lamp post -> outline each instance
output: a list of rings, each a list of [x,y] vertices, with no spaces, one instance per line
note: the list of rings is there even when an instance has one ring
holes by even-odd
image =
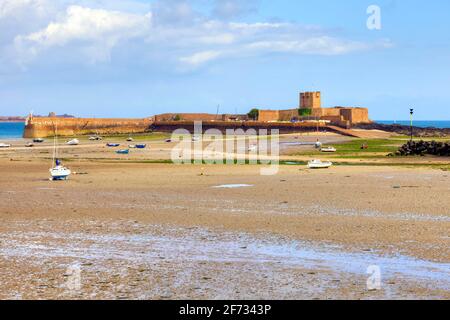
[[[410,129],[411,137],[411,141],[413,141],[413,121],[414,109],[410,109]]]

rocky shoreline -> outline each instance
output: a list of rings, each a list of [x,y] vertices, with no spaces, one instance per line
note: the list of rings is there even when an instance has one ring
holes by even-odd
[[[432,141],[410,141],[402,146],[394,155],[401,156],[413,156],[418,155],[423,156],[427,155],[444,156],[450,156],[450,144],[448,143]]]
[[[411,130],[410,126],[399,125],[397,124],[390,125],[386,124],[382,124],[374,122],[369,124],[360,124],[354,127],[357,129],[374,130],[380,130],[408,136],[411,134]],[[450,128],[438,128],[430,127],[426,128],[418,127],[413,127],[413,135],[417,137],[445,137],[450,136]]]

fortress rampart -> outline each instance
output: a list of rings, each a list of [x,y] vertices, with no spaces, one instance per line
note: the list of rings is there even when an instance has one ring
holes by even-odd
[[[368,109],[364,108],[346,107],[322,108],[321,103],[321,92],[300,92],[300,108],[284,110],[259,110],[258,121],[249,121],[249,115],[243,114],[219,114],[197,113],[166,113],[143,119],[111,119],[77,118],[59,117],[52,113],[47,117],[32,117],[31,115],[27,118],[24,133],[24,138],[40,138],[53,136],[57,127],[59,136],[70,136],[96,134],[102,135],[143,133],[151,130],[172,131],[177,128],[192,128],[194,121],[203,121],[204,128],[216,128],[221,130],[232,129],[245,129],[249,128],[262,129],[278,129],[283,133],[302,132],[315,130],[319,127],[324,127],[333,132],[340,131],[341,135],[349,133],[335,128],[339,127],[348,129],[355,125],[367,123],[371,123],[369,116]]]
[[[241,129],[245,131],[252,129],[257,131],[266,129],[270,135],[270,130],[278,129],[280,134],[315,132],[318,130],[317,129],[348,136],[357,137],[354,132],[337,127],[328,125],[324,123],[307,123],[271,122],[249,121],[236,121],[232,122],[228,121],[202,121],[202,131],[204,132],[210,129],[220,130],[222,133],[226,134],[226,130],[237,130]],[[194,134],[194,121],[155,121],[151,127],[154,131],[170,133],[177,129],[184,129]]]
[[[24,138],[41,138],[54,136],[56,127],[59,136],[70,136],[96,134],[104,135],[107,134],[117,134],[142,133],[149,130],[150,127],[153,122],[153,118],[139,119],[106,119],[84,118],[64,118],[40,117],[38,118],[28,117],[25,124]]]

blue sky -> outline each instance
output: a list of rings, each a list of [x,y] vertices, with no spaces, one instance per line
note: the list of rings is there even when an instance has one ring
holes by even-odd
[[[142,117],[165,112],[215,112],[218,104],[222,113],[246,113],[251,108],[290,108],[298,106],[298,92],[308,90],[322,90],[324,107],[340,105],[369,107],[372,119],[407,119],[410,105],[416,109],[416,118],[424,120],[450,120],[450,2],[446,0],[419,1],[415,0],[318,0],[314,1],[298,0],[156,0],[0,0],[0,115],[26,115],[31,109],[37,114],[46,114],[51,111],[79,116],[114,117]],[[366,11],[371,4],[381,8],[381,30],[369,30],[365,24],[369,16]]]

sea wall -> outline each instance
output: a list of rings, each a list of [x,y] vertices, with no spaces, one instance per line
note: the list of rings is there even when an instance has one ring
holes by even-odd
[[[280,135],[281,134],[317,132],[318,126],[321,131],[326,131],[348,136],[357,137],[351,130],[346,130],[338,127],[327,125],[324,123],[298,123],[276,122],[244,121],[236,121],[232,122],[228,121],[202,121],[202,131],[204,132],[210,129],[215,129],[220,131],[225,134],[229,130],[237,130],[241,129],[245,131],[253,129],[259,132],[259,130],[268,130],[269,135],[271,130],[279,130]],[[150,128],[154,131],[171,133],[178,129],[184,129],[194,134],[194,121],[155,121]]]
[[[148,131],[153,122],[153,118],[139,119],[106,119],[84,118],[59,118],[41,117],[37,118],[29,118],[27,119],[24,131],[24,138],[42,138],[54,136],[56,128],[59,136],[70,136],[96,134],[104,135],[109,134],[117,134],[140,133]]]

